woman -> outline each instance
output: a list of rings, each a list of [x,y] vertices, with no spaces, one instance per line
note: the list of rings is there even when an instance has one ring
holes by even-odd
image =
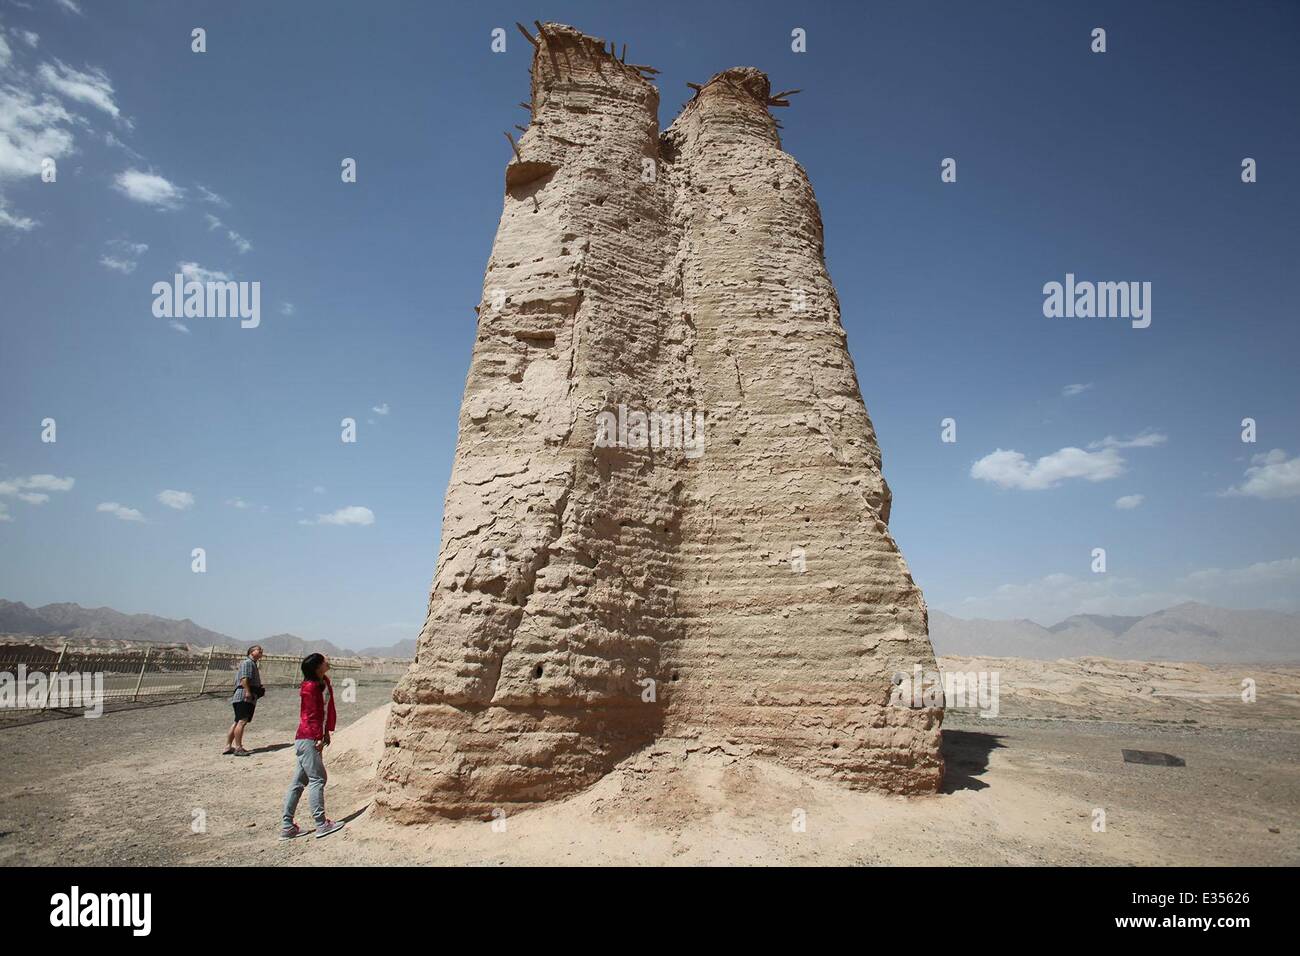
[[[329,663],[323,654],[313,653],[304,658],[301,665],[304,678],[300,688],[300,721],[295,742],[297,768],[284,802],[281,839],[291,839],[304,833],[293,820],[302,791],[307,788],[317,839],[343,828],[344,823],[331,821],[325,816],[324,793],[327,777],[322,754],[323,747],[330,743],[332,730],[336,727],[336,715],[331,683],[328,677]]]

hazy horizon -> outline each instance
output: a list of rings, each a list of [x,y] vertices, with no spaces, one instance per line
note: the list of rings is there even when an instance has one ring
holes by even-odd
[[[392,647],[406,640],[414,641],[419,637],[417,633],[387,641],[372,641],[358,638],[341,640],[326,638],[292,629],[280,631],[255,632],[246,634],[230,634],[217,627],[210,627],[202,621],[189,616],[173,617],[146,610],[132,610],[106,605],[88,605],[75,601],[53,601],[37,604],[0,595],[0,600],[23,605],[35,610],[51,605],[74,605],[88,611],[108,610],[131,616],[142,615],[176,621],[185,621],[228,638],[237,644],[245,644],[284,635],[295,637],[308,642],[327,641],[342,649],[383,648]],[[1187,604],[1221,610],[1246,613],[1259,612],[1300,617],[1295,612],[1281,612],[1265,608],[1227,608],[1202,602],[1188,601],[1157,609],[1146,614],[1130,615],[1078,613],[1047,623],[1027,617],[996,618],[983,618],[953,614],[934,607],[928,608],[931,615],[939,613],[958,620],[972,622],[1009,623],[1028,622],[1048,631],[1073,618],[1131,618],[1135,620],[1176,609]]]

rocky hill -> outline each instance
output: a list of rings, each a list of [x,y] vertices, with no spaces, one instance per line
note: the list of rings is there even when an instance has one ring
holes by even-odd
[[[1075,615],[1047,628],[1027,619],[1009,620],[960,619],[936,610],[930,611],[930,635],[937,654],[1018,657],[1043,660],[1094,656],[1125,660],[1222,662],[1289,661],[1300,660],[1300,615],[1263,610],[1236,610],[1189,602],[1144,616]]]
[[[133,643],[185,646],[195,649],[216,648],[237,651],[243,651],[249,644],[228,635],[201,627],[189,619],[177,620],[146,614],[126,614],[108,607],[86,608],[74,603],[58,603],[33,608],[23,603],[0,599],[0,639],[10,643],[48,644],[52,641],[99,646],[126,647]],[[327,641],[313,641],[283,632],[258,641],[269,655],[303,655],[314,652],[341,657],[361,656],[409,659],[414,656],[414,640],[405,640],[386,647],[373,646],[357,650],[342,648]]]

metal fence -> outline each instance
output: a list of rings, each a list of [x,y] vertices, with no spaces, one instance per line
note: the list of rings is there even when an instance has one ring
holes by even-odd
[[[174,649],[145,649],[138,651],[105,651],[24,647],[7,649],[0,644],[0,674],[24,675],[45,674],[48,686],[55,686],[51,674],[101,674],[104,702],[136,701],[153,696],[194,696],[217,692],[233,693],[237,669],[244,658],[243,654],[214,651],[192,654]],[[379,680],[398,678],[407,668],[410,662],[331,658],[331,675],[334,679]],[[302,681],[301,656],[264,655],[257,664],[264,685],[296,685]],[[14,704],[19,709],[44,709],[50,702],[20,695]]]

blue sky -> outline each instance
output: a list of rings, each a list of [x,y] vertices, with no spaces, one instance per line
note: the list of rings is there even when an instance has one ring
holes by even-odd
[[[61,600],[185,618],[244,639],[286,630],[355,647],[415,636],[424,613],[485,265],[501,208],[506,129],[525,121],[530,52],[512,22],[555,19],[629,46],[629,60],[658,67],[665,126],[698,82],[731,65],[759,66],[778,88],[804,89],[781,115],[785,146],[807,169],[823,209],[828,265],[895,501],[891,526],[931,606],[964,616],[1031,617],[1047,624],[1076,611],[1141,613],[1184,600],[1300,610],[1300,387],[1295,282],[1300,208],[1300,6],[1290,3],[599,3],[499,4],[0,1],[0,597],[37,604]],[[192,318],[182,331],[152,314],[152,284],[170,280],[180,265],[262,284],[261,326]],[[1071,272],[1082,280],[1151,282],[1153,323],[1043,317],[1043,285]],[[341,443],[339,421],[357,419],[359,442]],[[341,158],[357,159],[357,183],[340,182]],[[491,29],[508,28],[507,52],[491,53]],[[191,573],[191,548],[206,549],[208,573]],[[1107,53],[1090,52],[1091,29],[1107,29]],[[190,52],[192,28],[207,30],[207,53]],[[1257,160],[1258,182],[1241,183],[1242,158]],[[56,159],[57,181],[41,182],[40,157]],[[940,442],[940,420],[957,420],[957,442]],[[939,181],[943,158],[957,159],[957,182]],[[1257,420],[1258,442],[1241,442],[1242,418]],[[807,30],[807,53],[791,52],[793,28]],[[1090,571],[1095,547],[1107,549],[1107,573]],[[57,420],[57,442],[40,441],[44,418]]]

